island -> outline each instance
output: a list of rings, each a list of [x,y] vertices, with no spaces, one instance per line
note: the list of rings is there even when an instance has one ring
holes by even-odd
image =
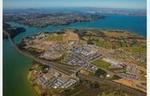
[[[28,75],[28,79],[32,85],[36,93],[41,96],[146,96],[146,84],[147,86],[146,79],[146,40],[145,38],[134,33],[128,32],[124,30],[111,29],[82,28],[84,29],[73,29],[66,29],[56,32],[41,32],[29,37],[24,38],[18,46],[20,50],[30,55],[33,59],[33,63],[29,70]]]
[[[21,27],[13,27],[9,24],[4,22],[3,25],[3,38],[6,39],[8,38],[8,34],[7,36],[8,33],[10,37],[13,38],[19,34],[23,32],[25,32],[25,28]]]

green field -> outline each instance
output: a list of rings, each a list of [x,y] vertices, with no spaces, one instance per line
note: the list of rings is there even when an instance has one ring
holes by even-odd
[[[100,59],[97,59],[91,62],[91,63],[100,68],[109,69],[107,68],[111,65],[110,64]]]
[[[47,39],[47,40],[52,41],[62,41],[63,40],[63,36],[62,35],[54,34],[50,34]]]

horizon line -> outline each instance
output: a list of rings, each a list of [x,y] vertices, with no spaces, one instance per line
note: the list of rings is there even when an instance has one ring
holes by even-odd
[[[124,9],[137,10],[147,10],[147,8],[118,8],[104,7],[90,7],[86,6],[88,7],[84,7],[72,6],[74,7],[68,6],[62,6],[56,7],[58,6],[54,7],[55,6],[47,7],[36,7],[22,8],[5,8],[3,5],[3,10],[16,10],[21,9],[19,10],[24,9],[42,9],[55,8],[96,8],[101,9],[99,8],[104,9]]]

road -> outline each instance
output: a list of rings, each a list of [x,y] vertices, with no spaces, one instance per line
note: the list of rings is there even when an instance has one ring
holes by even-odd
[[[92,81],[93,82],[94,81],[99,83],[100,84],[108,84],[108,85],[116,90],[119,89],[117,90],[121,90],[131,94],[134,94],[136,96],[146,96],[146,93],[143,92],[139,90],[126,86],[115,82],[111,80],[101,79],[97,77],[93,76],[89,76],[85,75],[79,73],[78,76],[81,78]]]
[[[30,58],[35,61],[40,63],[40,64],[49,66],[54,68],[57,69],[57,70],[69,75],[71,75],[76,72],[73,71],[78,67],[76,66],[74,66],[62,64],[56,63],[49,61],[38,58],[30,53],[26,51],[22,50],[19,49],[13,41],[10,36],[9,33],[5,32],[5,33],[8,37],[8,39],[14,48],[21,54]]]
[[[92,64],[88,61],[90,60],[87,60],[83,57],[80,55],[74,53],[74,57],[75,56],[88,64]],[[105,73],[106,71],[108,75],[109,74],[112,78],[113,75],[117,75],[118,76],[116,73],[110,71],[103,68],[100,68],[100,69],[105,71]],[[80,66],[82,67],[76,69],[76,72],[80,71],[83,67],[84,69],[84,66]],[[119,76],[119,77],[120,77],[121,76]]]
[[[70,75],[74,73],[80,69],[80,68],[74,66],[74,67],[70,65],[66,65],[52,62],[46,60],[40,59],[35,56],[34,56],[28,52],[26,52],[22,50],[19,49],[15,44],[10,37],[8,33],[6,33],[8,36],[8,38],[11,44],[15,47],[18,52],[28,57],[29,57],[35,61],[41,63],[41,64],[49,66],[54,68],[66,74]],[[112,88],[113,86],[115,90],[116,89],[118,88],[126,92],[128,92],[134,94],[136,95],[134,96],[146,96],[146,93],[145,93],[141,91],[127,86],[114,82],[111,80],[106,80],[100,79],[96,77],[93,76],[91,77],[79,74],[77,75],[81,78],[82,78],[93,81],[98,82],[101,84],[109,84]]]

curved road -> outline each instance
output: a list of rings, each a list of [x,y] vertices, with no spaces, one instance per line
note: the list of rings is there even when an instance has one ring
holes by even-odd
[[[13,41],[10,36],[9,33],[5,32],[5,33],[8,37],[8,39],[14,48],[21,54],[23,54],[23,55],[28,57],[37,62],[41,63],[41,64],[49,66],[54,68],[55,69],[56,69],[66,74],[70,75],[74,73],[74,71],[77,67],[78,66],[74,66],[62,64],[51,62],[46,60],[40,59],[35,56],[34,56],[30,53],[19,49]]]
[[[8,38],[11,44],[16,48],[18,52],[28,57],[29,57],[34,60],[44,65],[46,65],[54,68],[66,74],[70,75],[74,73],[76,72],[74,70],[79,68],[74,66],[68,65],[60,64],[52,62],[46,60],[40,59],[34,56],[27,52],[20,50],[15,44],[12,40],[10,36],[7,32],[4,33],[9,36],[8,37]],[[103,83],[107,84],[111,85],[110,86],[115,88],[116,89],[118,88],[126,92],[133,94],[135,94],[135,96],[146,96],[146,93],[145,93],[141,91],[127,86],[114,82],[110,80],[103,80],[99,78],[91,76],[87,76],[80,74],[77,75],[81,78],[82,78],[93,81],[99,82],[101,84],[105,84]]]

